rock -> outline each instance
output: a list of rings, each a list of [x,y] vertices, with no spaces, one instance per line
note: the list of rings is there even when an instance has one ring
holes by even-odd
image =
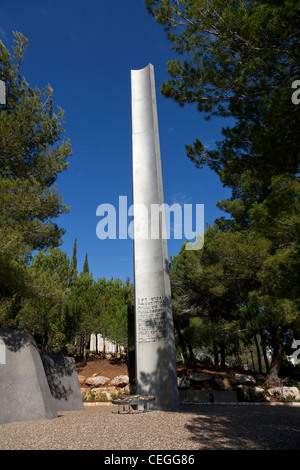
[[[116,377],[110,381],[110,385],[112,385],[120,387],[124,387],[129,384],[129,377],[126,375],[125,375],[116,376]]]
[[[81,393],[83,401],[87,401],[90,398],[91,394],[90,390],[86,388],[80,388]]]
[[[210,374],[200,373],[189,373],[189,379],[192,381],[198,382],[209,381],[213,378],[212,377]]]
[[[296,387],[290,387],[282,386],[284,387],[279,387],[269,388],[267,391],[267,396],[270,400],[270,397],[276,398],[281,401],[291,401],[293,400],[300,401],[300,392],[298,388]]]
[[[186,375],[182,375],[182,378],[178,377],[178,387],[183,388],[189,388],[191,384],[189,379],[188,379]]]
[[[126,386],[122,388],[122,392],[127,395],[128,394],[132,393],[131,392],[131,387],[129,383],[127,386],[126,384]]]
[[[121,391],[121,389],[117,387],[111,386],[113,387],[96,387],[91,389],[91,393],[96,401],[98,399],[112,400],[113,398],[114,397],[119,395]]]
[[[256,385],[256,381],[254,377],[250,375],[238,374],[234,374],[234,377],[239,384],[246,385]]]
[[[88,385],[98,386],[106,384],[110,379],[106,377],[102,376],[92,376],[94,377],[90,377],[85,380],[85,384]]]
[[[252,388],[254,395],[257,401],[266,401],[265,396],[265,392],[263,387],[257,386]]]
[[[259,373],[255,375],[255,379],[257,384],[260,385],[264,385],[265,379],[266,379],[266,375]]]
[[[85,376],[79,374],[78,376],[79,384],[82,385],[85,383]]]
[[[230,376],[224,375],[216,376],[218,375],[214,376],[214,381],[217,386],[220,390],[231,390],[232,388],[232,381]]]
[[[236,388],[237,393],[239,401],[252,402],[259,402],[266,401],[264,391],[265,390],[261,387],[254,387],[246,385],[239,384]]]

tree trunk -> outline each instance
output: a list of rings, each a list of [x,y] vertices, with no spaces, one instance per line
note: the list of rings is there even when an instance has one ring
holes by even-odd
[[[189,358],[192,360],[194,360],[194,356],[193,349],[192,345],[189,343],[188,344],[189,354]]]
[[[250,352],[252,362],[252,366],[254,373],[255,371],[255,365],[253,357],[253,353],[251,349]]]
[[[259,372],[262,373],[262,367],[261,356],[258,340],[256,334],[254,334],[254,339],[256,347],[258,363],[259,368]]]
[[[225,368],[226,364],[226,359],[225,348],[223,344],[222,343],[220,347],[221,363],[221,367],[224,368]]]
[[[219,364],[219,358],[217,345],[214,342],[213,347],[214,363],[215,366],[218,366]]]
[[[266,351],[265,333],[262,330],[260,334],[261,342],[261,343],[263,354],[266,370],[267,374],[269,371],[269,363]]]
[[[86,337],[84,334],[82,339],[83,341],[83,363],[86,364],[87,362],[87,356],[86,341]]]
[[[240,354],[240,345],[238,340],[235,344],[234,348],[235,360],[235,367],[240,370],[242,369],[242,364]]]
[[[79,354],[78,353],[78,341],[77,334],[74,339],[74,347],[75,355]]]
[[[265,384],[268,387],[275,387],[280,385],[279,374],[282,361],[282,346],[279,332],[279,328],[277,324],[271,327],[270,331],[272,339],[272,345],[273,349],[272,360],[270,367],[269,372],[266,379]]]
[[[79,353],[81,359],[83,355],[83,337],[81,333],[80,335],[80,339],[79,348]]]
[[[126,350],[127,364],[128,369],[129,377],[131,376],[130,371],[131,373],[131,364],[129,352],[129,348],[127,344]]]
[[[174,321],[174,326],[176,331],[178,335],[179,344],[180,344],[184,358],[185,360],[187,357],[187,350],[185,342],[182,335],[178,321],[177,322],[175,318]]]
[[[128,368],[129,378],[130,384],[133,384],[135,380],[135,357],[135,350],[128,347],[127,348],[127,354]]]

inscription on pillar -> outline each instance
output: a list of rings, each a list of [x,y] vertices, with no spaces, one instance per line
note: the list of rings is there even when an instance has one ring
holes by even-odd
[[[152,342],[167,339],[166,305],[165,296],[144,297],[139,297],[137,300],[137,316],[138,342]]]

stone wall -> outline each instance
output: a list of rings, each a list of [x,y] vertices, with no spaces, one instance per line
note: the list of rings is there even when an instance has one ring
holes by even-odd
[[[128,375],[123,375],[117,376],[112,379],[99,375],[95,375],[91,377],[86,378],[79,374],[79,382],[81,386],[81,391],[82,397],[84,401],[110,401],[114,398],[121,395],[127,395],[131,393],[132,389],[129,383],[129,379]]]
[[[287,386],[265,389],[264,384],[265,377],[260,374],[256,374],[256,376],[244,374],[206,373],[190,373],[186,372],[178,377],[179,400],[181,404],[192,403],[207,403],[216,404],[223,403],[244,402],[251,403],[300,401],[300,392],[298,388],[294,386]],[[117,376],[112,379],[96,374],[94,376],[86,378],[83,376],[79,375],[82,396],[84,401],[110,401],[117,396],[132,394],[136,393],[134,385],[130,384],[128,375]]]
[[[74,410],[83,409],[83,405],[75,362],[73,358],[66,358],[47,354],[39,350],[31,333],[24,329],[9,330],[0,328],[0,424],[17,421],[57,418],[57,411]]]
[[[300,402],[300,392],[298,388],[294,386],[282,386],[274,388],[265,388],[264,384],[265,380],[265,376],[261,374],[250,375],[237,373],[233,374],[219,373],[190,373],[187,371],[178,378],[178,384],[180,395],[180,399],[182,403],[193,402],[209,402],[213,403],[224,402],[265,402],[276,401],[285,402],[296,401]]]
[[[0,424],[16,421],[43,419],[53,418],[57,417],[56,407],[52,398],[47,379],[41,358],[33,336],[27,330],[19,329],[17,330],[0,330],[0,337],[2,341],[2,362],[0,365]],[[5,352],[3,352],[3,343],[5,346]]]

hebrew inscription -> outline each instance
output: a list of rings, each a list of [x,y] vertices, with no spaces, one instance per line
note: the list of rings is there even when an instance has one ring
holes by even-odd
[[[167,339],[166,305],[165,296],[154,296],[152,297],[141,297],[137,299],[137,318],[138,342],[152,342]]]

